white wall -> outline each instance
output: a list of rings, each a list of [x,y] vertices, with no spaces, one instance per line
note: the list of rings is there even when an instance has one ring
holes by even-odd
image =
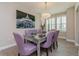
[[[73,41],[75,41],[75,21],[74,10],[75,10],[74,7],[70,7],[72,8],[68,8],[67,13],[67,34],[66,35],[68,40]]]
[[[79,47],[79,3],[76,3],[75,6],[75,37],[76,45],[78,45]],[[78,9],[77,10],[77,8],[78,8]]]
[[[16,7],[13,5],[12,4],[0,3],[0,47],[3,47],[14,43],[14,38],[13,40],[12,32],[16,30],[15,25],[16,27],[16,22],[15,17],[16,19],[15,14],[16,16],[15,11]]]
[[[36,16],[35,27],[35,28],[39,28],[40,24],[39,26],[40,21],[38,20],[40,20],[38,15],[33,13],[29,11],[28,12],[26,7],[21,5],[20,7],[18,4],[12,3],[0,3],[0,49],[6,47],[11,46],[9,45],[15,44],[14,38],[12,33],[16,31],[17,31],[16,26],[16,11],[17,9],[22,11],[27,12]],[[23,31],[22,28],[21,31]]]

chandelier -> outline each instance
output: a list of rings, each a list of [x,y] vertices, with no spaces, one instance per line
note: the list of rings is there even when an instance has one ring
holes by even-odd
[[[51,15],[51,14],[47,12],[47,2],[45,2],[45,8],[44,13],[41,14],[42,18],[45,19],[49,18]]]

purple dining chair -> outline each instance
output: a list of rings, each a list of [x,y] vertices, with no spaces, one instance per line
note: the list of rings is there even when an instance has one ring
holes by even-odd
[[[30,55],[34,52],[38,50],[37,49],[35,45],[30,43],[26,43],[25,45],[24,40],[24,39],[21,35],[17,33],[13,33],[15,40],[17,44],[18,48],[19,52],[18,50],[18,55],[24,56],[27,55],[25,56]]]
[[[47,33],[46,42],[42,43],[41,46],[42,48],[46,48],[45,49],[48,57],[48,50],[50,47],[52,51],[51,44],[52,46],[52,36],[54,36],[54,32],[51,31]]]
[[[55,30],[57,31],[53,31],[55,32],[54,36],[52,40],[53,44],[53,49],[55,49],[55,47],[58,47],[58,41],[57,41],[59,33],[59,30]]]

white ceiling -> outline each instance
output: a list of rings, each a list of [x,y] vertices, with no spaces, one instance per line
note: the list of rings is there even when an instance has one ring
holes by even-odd
[[[67,8],[74,6],[75,2],[48,2],[47,5],[48,9],[47,7],[47,11],[51,13],[51,14],[63,12],[67,10]],[[31,11],[32,12],[39,14],[43,13],[45,10],[45,6],[44,2],[19,2],[16,4],[24,6],[28,9],[28,7]]]

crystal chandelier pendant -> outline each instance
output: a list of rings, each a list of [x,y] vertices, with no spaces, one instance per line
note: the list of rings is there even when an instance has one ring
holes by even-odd
[[[43,19],[46,19],[52,16],[51,15],[50,13],[43,13],[42,16]]]
[[[44,13],[41,14],[42,19],[46,19],[50,17],[51,17],[51,15],[48,11],[47,13],[47,2],[45,2],[45,8]]]

